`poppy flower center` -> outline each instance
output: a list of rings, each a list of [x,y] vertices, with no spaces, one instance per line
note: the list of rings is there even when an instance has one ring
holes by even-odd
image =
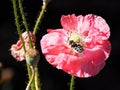
[[[80,38],[78,34],[74,33],[71,33],[70,38],[69,36],[69,40],[71,40],[77,43],[81,42],[80,41]]]
[[[68,44],[72,50],[78,53],[80,53],[84,51],[80,38],[78,34],[76,33],[70,33],[69,37],[68,38]]]

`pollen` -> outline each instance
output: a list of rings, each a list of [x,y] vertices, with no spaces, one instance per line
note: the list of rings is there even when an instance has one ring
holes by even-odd
[[[71,33],[71,35],[69,39],[70,40],[71,40],[77,43],[80,42],[80,38],[78,34],[74,33]]]

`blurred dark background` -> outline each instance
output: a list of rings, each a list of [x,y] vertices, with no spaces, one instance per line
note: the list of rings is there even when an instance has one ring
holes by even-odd
[[[106,20],[109,25],[111,29],[111,35],[109,40],[111,41],[112,46],[112,50],[110,56],[106,62],[106,66],[104,68],[97,76],[89,78],[84,79],[80,78],[76,78],[75,81],[75,90],[120,90],[120,61],[120,46],[120,15],[120,0],[52,0],[47,7],[47,10],[45,14],[42,22],[40,26],[39,25],[39,30],[37,34],[37,47],[40,51],[39,39],[40,40],[42,36],[42,35],[46,34],[46,29],[49,28],[61,28],[60,19],[62,14],[63,15],[72,14],[81,15],[79,14],[85,15],[91,13],[98,15],[102,17]],[[25,90],[26,85],[28,78],[27,80],[27,75],[26,71],[25,62],[18,62],[10,55],[10,51],[9,50],[12,44],[17,42],[18,38],[19,38],[17,32],[16,27],[14,22],[14,18],[11,0],[1,0],[0,3],[0,63],[0,71],[2,72],[8,70],[8,72],[4,72],[7,78],[6,78],[2,81],[0,81],[0,90]],[[58,70],[47,63],[43,55],[40,50],[41,57],[41,59],[38,66],[39,68],[42,90],[69,90],[69,87],[70,75],[67,74],[60,70]],[[31,30],[33,29],[35,22],[40,10],[41,10],[42,0],[21,0],[23,1],[24,9],[25,10],[27,19],[30,29]]]

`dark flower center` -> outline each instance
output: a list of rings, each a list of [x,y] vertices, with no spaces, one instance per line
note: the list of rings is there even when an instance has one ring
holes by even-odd
[[[71,48],[75,50],[76,52],[80,53],[84,51],[83,47],[80,43],[80,39],[79,35],[75,33],[71,33],[69,37],[68,38],[68,43],[70,47]]]

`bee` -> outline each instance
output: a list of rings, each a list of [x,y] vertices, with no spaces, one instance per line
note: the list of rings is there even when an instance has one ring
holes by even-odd
[[[69,44],[71,47],[72,48],[79,53],[82,53],[84,51],[83,46],[78,43],[74,42],[73,40],[69,40]]]

